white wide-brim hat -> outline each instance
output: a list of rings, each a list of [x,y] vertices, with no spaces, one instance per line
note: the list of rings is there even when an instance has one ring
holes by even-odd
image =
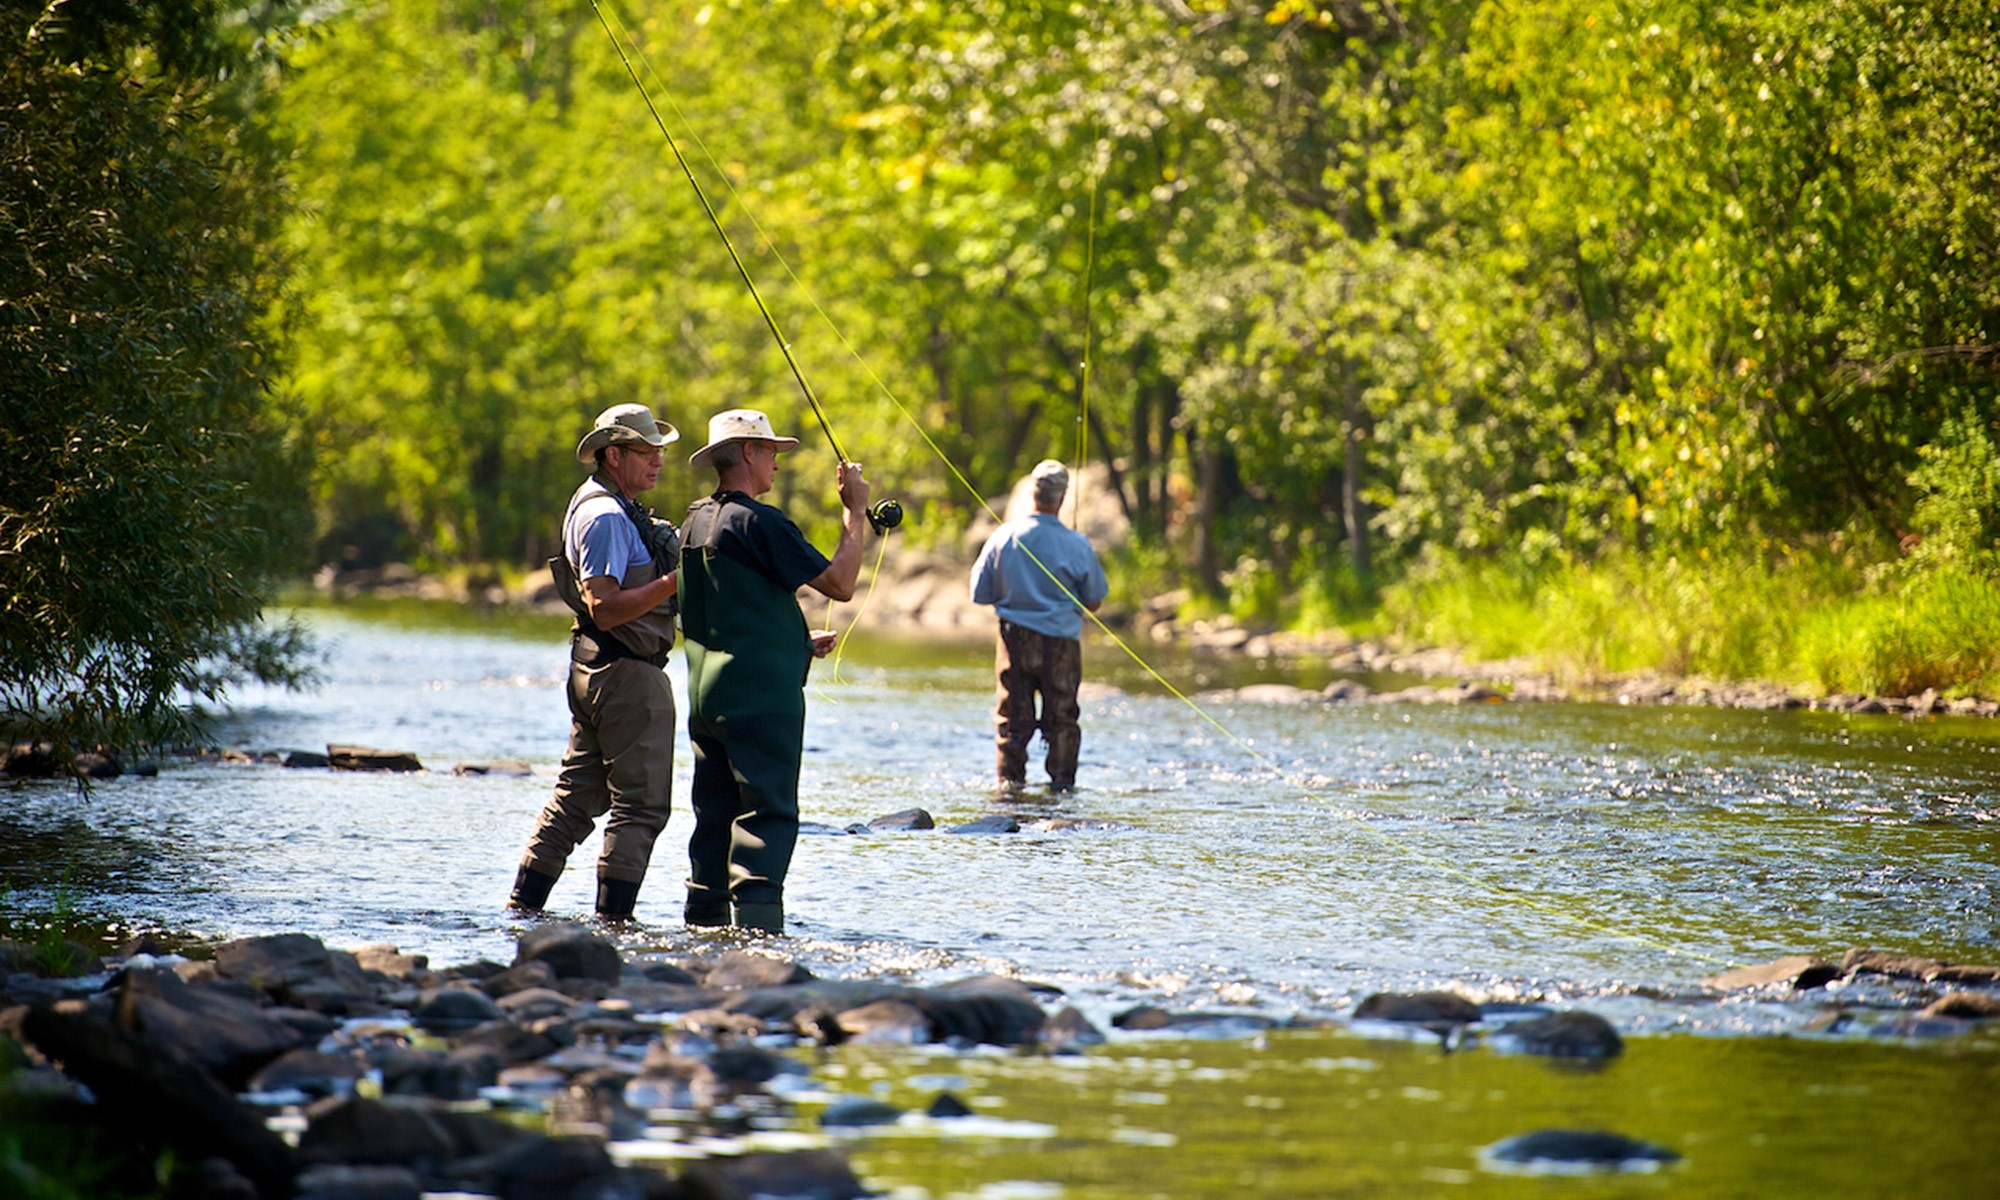
[[[670,424],[657,422],[645,406],[633,402],[609,407],[598,415],[591,430],[580,441],[576,450],[577,460],[586,465],[594,465],[596,452],[605,447],[623,442],[642,442],[651,446],[660,447],[679,439],[678,431]]]
[[[755,409],[732,409],[717,414],[709,420],[708,444],[693,453],[689,459],[690,465],[698,467],[707,465],[711,452],[718,446],[727,442],[756,440],[774,443],[781,450],[788,450],[800,444],[797,438],[776,436],[766,414]]]

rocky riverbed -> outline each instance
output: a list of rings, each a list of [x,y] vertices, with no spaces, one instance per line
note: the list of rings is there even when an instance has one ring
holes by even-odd
[[[1539,1055],[1584,1068],[1620,1057],[1626,1044],[1609,1020],[1580,1009],[1482,1001],[1465,989],[1368,995],[1347,1014],[1281,1019],[1248,1011],[1188,1012],[1137,1004],[1100,1027],[1050,985],[994,973],[923,987],[867,978],[818,978],[786,957],[784,939],[717,941],[713,953],[671,956],[620,929],[547,921],[523,932],[512,961],[438,966],[388,945],[336,950],[305,932],[250,938],[174,953],[143,941],[102,960],[78,945],[0,946],[0,1111],[41,1128],[110,1131],[131,1161],[98,1164],[107,1192],[135,1195],[160,1161],[178,1164],[174,1195],[233,1199],[416,1200],[425,1195],[733,1200],[769,1195],[834,1200],[873,1194],[840,1151],[799,1138],[816,1130],[976,1122],[972,1098],[941,1089],[916,1111],[866,1093],[835,1093],[814,1079],[816,1056],[846,1044],[976,1053],[983,1047],[1052,1058],[1086,1055],[1116,1039],[1250,1037],[1311,1025],[1431,1043],[1439,1055],[1481,1052]],[[1813,1033],[1923,1039],[1958,1037],[2000,1016],[2000,969],[1853,949],[1837,960],[1800,954],[1691,983],[1682,1003],[1719,1003],[1845,987],[1811,1024]],[[1680,1158],[1676,1148],[1594,1127],[1523,1129],[1482,1149],[1481,1162],[1494,1171],[1653,1171]],[[21,1184],[26,1162],[0,1156],[0,1184]]]

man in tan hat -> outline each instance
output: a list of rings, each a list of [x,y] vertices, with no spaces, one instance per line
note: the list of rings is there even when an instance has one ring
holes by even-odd
[[[784,930],[783,890],[799,827],[798,789],[805,709],[803,687],[812,659],[829,653],[835,641],[832,632],[810,632],[795,593],[805,585],[834,600],[850,600],[858,583],[870,487],[859,464],[843,463],[835,480],[844,511],[839,541],[831,560],[819,552],[781,511],[757,499],[772,488],[781,453],[798,445],[797,438],[775,436],[766,414],[737,408],[711,418],[708,443],[690,457],[690,464],[716,470],[716,492],[692,505],[684,521],[682,627],[687,640],[691,738],[695,753],[691,800],[695,816],[685,917],[690,926],[736,926],[777,934]]]
[[[973,602],[995,607],[999,622],[996,656],[997,698],[995,719],[997,772],[1001,789],[1012,792],[1024,787],[1029,740],[1037,728],[1042,732],[1050,791],[1065,792],[1074,789],[1080,748],[1078,691],[1081,679],[1081,610],[1098,611],[1107,593],[1107,581],[1094,550],[1085,536],[1063,525],[1058,515],[1068,488],[1068,471],[1060,461],[1044,460],[1031,471],[1034,512],[1002,525],[985,544],[969,576]]]
[[[549,561],[559,591],[575,613],[566,696],[573,722],[558,781],[531,834],[510,899],[514,907],[540,911],[572,851],[607,813],[597,876],[596,913],[607,920],[630,920],[654,844],[670,813],[676,709],[664,668],[674,637],[677,606],[679,542],[673,527],[638,504],[637,497],[657,485],[664,446],[679,438],[674,427],[657,422],[642,404],[620,404],[604,410],[576,448],[577,459],[594,470],[572,496],[562,526],[562,553]]]

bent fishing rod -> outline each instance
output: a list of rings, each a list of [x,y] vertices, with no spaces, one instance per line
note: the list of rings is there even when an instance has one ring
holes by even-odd
[[[841,466],[851,465],[828,422],[818,398],[804,376],[790,348],[714,208],[626,52],[625,47],[596,0],[591,0],[591,7],[682,172],[733,263],[835,455]],[[878,536],[902,524],[903,508],[896,499],[883,499],[866,509],[867,521]]]

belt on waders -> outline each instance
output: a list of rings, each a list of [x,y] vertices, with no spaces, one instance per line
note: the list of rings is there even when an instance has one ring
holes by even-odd
[[[573,663],[587,667],[601,667],[620,659],[630,658],[646,662],[657,668],[664,668],[670,655],[670,648],[663,649],[650,656],[638,654],[614,636],[578,618],[572,632],[571,655]]]

